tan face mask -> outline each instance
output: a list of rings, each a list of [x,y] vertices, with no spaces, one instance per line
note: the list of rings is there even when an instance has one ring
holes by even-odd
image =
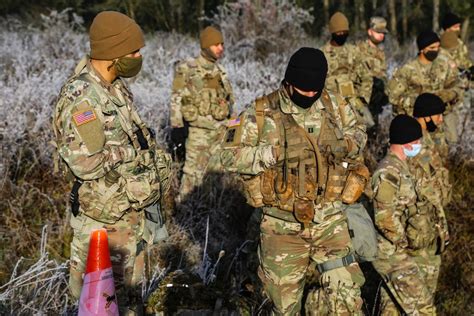
[[[112,64],[115,68],[118,76],[125,78],[128,78],[136,76],[140,71],[142,67],[142,64],[143,60],[142,56],[138,56],[140,57],[122,57],[114,61],[114,63]]]

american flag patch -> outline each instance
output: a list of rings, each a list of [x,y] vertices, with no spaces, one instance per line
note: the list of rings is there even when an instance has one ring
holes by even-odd
[[[241,121],[239,116],[238,118],[233,119],[228,121],[228,127],[232,127],[240,125]]]
[[[80,126],[89,122],[96,120],[96,116],[93,110],[86,110],[84,111],[80,111],[73,114],[73,118],[76,125],[76,126]]]

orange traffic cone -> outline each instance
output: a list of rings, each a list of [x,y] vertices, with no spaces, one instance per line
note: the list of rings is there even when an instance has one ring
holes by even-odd
[[[104,315],[117,316],[119,315],[117,302],[115,294],[115,290],[113,274],[108,245],[107,232],[105,229],[99,229],[92,232],[91,235],[86,269],[80,299],[78,316],[93,316]]]

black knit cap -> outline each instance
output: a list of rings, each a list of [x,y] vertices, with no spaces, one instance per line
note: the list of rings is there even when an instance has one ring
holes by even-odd
[[[433,115],[442,114],[445,110],[446,107],[444,103],[441,98],[434,94],[428,93],[424,93],[419,95],[416,100],[414,106],[413,116],[417,118],[428,117]]]
[[[393,119],[390,125],[389,134],[391,144],[406,144],[421,138],[422,136],[422,130],[421,126],[418,121],[414,118],[405,114],[400,114]]]
[[[460,18],[460,17],[453,13],[450,12],[446,14],[442,22],[442,28],[445,30],[450,27],[454,25],[462,22]]]
[[[326,58],[321,50],[307,47],[302,47],[292,55],[289,62],[286,70],[284,80],[293,86],[304,91],[321,91],[324,87],[328,69],[328,66]]]
[[[440,42],[440,39],[436,33],[432,31],[425,31],[421,33],[417,37],[416,41],[418,48],[419,52],[420,51],[426,47],[436,42]]]

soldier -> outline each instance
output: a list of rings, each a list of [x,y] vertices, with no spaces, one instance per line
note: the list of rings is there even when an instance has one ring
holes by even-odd
[[[234,98],[230,82],[224,68],[216,62],[224,56],[224,43],[222,33],[212,26],[208,26],[200,34],[201,53],[199,57],[176,64],[171,101],[171,115],[170,119],[172,128],[182,128],[185,123],[189,123],[189,136],[186,142],[186,156],[181,183],[180,194],[181,198],[192,191],[194,187],[200,185],[210,157],[210,148],[217,140],[219,127],[226,124],[226,120],[231,116]]]
[[[123,79],[136,76],[142,67],[142,57],[140,50],[144,45],[143,33],[134,20],[118,12],[104,10],[95,17],[90,28],[90,56],[86,56],[77,66],[73,75],[62,88],[54,113],[53,124],[59,160],[63,170],[74,183],[71,193],[71,226],[74,234],[71,244],[70,290],[75,299],[80,297],[91,231],[101,228],[107,229],[110,252],[121,315],[141,314],[143,310],[141,292],[144,270],[144,256],[147,243],[152,243],[166,237],[166,230],[157,206],[162,194],[166,194],[169,187],[170,156],[157,148],[153,135],[139,116],[134,106],[132,94]]]
[[[347,174],[363,173],[365,166],[357,163],[366,142],[365,126],[359,123],[352,108],[343,98],[324,90],[328,62],[320,50],[304,47],[294,53],[290,59],[280,88],[266,96],[258,99],[234,120],[229,121],[220,157],[223,165],[228,171],[239,173],[245,181],[249,204],[255,207],[263,207],[263,215],[260,227],[260,238],[259,255],[260,259],[259,276],[267,293],[274,305],[273,311],[277,314],[296,315],[300,313],[306,273],[311,261],[315,261],[320,272],[322,288],[315,291],[308,297],[306,311],[315,314],[361,314],[362,301],[360,295],[360,287],[364,282],[364,277],[355,259],[342,202],[353,203],[359,196],[349,196],[352,189],[363,190],[352,186],[344,190]]]
[[[395,72],[389,83],[389,88],[388,93],[390,101],[394,107],[394,113],[404,113],[412,115],[415,100],[418,95],[425,92],[433,93],[441,97],[447,105],[446,114],[444,118],[445,124],[434,136],[436,142],[443,142],[444,137],[448,143],[455,143],[457,140],[457,132],[458,118],[453,109],[458,102],[462,94],[459,84],[456,67],[455,63],[449,60],[443,55],[439,55],[440,40],[436,33],[429,31],[424,31],[417,38],[417,44],[419,51],[417,58],[409,62]]]
[[[456,35],[456,40],[458,44],[452,48],[452,55],[458,67],[464,70],[469,71],[473,75],[474,69],[472,68],[473,64],[470,58],[468,48],[460,38],[461,24],[461,19],[456,15],[452,13],[447,13],[442,22],[442,27],[444,31],[443,35],[451,32]]]
[[[358,112],[360,120],[368,127],[372,127],[375,124],[371,114],[367,107],[367,105],[370,100],[372,89],[372,77],[369,70],[364,62],[363,57],[357,47],[351,44],[345,44],[349,34],[349,23],[345,15],[340,12],[336,12],[330,19],[329,24],[329,30],[331,34],[331,40],[322,47],[322,49],[328,61],[328,65],[329,69],[326,87],[329,91],[339,94],[355,107]]]
[[[384,51],[382,45],[385,39],[385,34],[389,32],[386,28],[387,21],[382,17],[375,16],[370,18],[370,27],[367,32],[368,34],[368,39],[357,42],[357,46],[360,51],[363,61],[366,65],[373,82],[371,96],[370,94],[369,108],[376,124],[378,121],[378,116],[382,111],[382,107],[388,103],[388,98],[385,91],[385,87],[387,83],[387,66]]]
[[[423,135],[422,140],[422,149],[420,153],[408,161],[410,171],[415,180],[415,189],[417,196],[416,207],[417,213],[408,220],[407,236],[409,247],[409,252],[414,258],[426,278],[426,286],[432,295],[430,302],[434,309],[434,300],[441,261],[440,253],[444,250],[449,240],[448,228],[444,208],[449,203],[451,186],[449,182],[449,172],[445,167],[430,135],[442,123],[445,106],[442,100],[434,94],[424,93],[419,96],[415,102],[413,115],[421,125]]]
[[[386,281],[382,290],[381,303],[381,315],[396,315],[405,313],[409,315],[424,314],[432,314],[433,310],[430,301],[431,296],[425,284],[425,279],[413,257],[409,253],[410,245],[407,236],[407,227],[409,223],[409,219],[417,213],[416,206],[417,195],[415,189],[415,180],[410,172],[407,160],[417,155],[421,148],[422,129],[417,120],[409,116],[402,114],[394,118],[390,126],[390,149],[386,156],[379,164],[372,178],[372,184],[374,195],[374,210],[375,224],[379,231],[378,242],[379,248],[378,259],[372,262],[374,267]]]

